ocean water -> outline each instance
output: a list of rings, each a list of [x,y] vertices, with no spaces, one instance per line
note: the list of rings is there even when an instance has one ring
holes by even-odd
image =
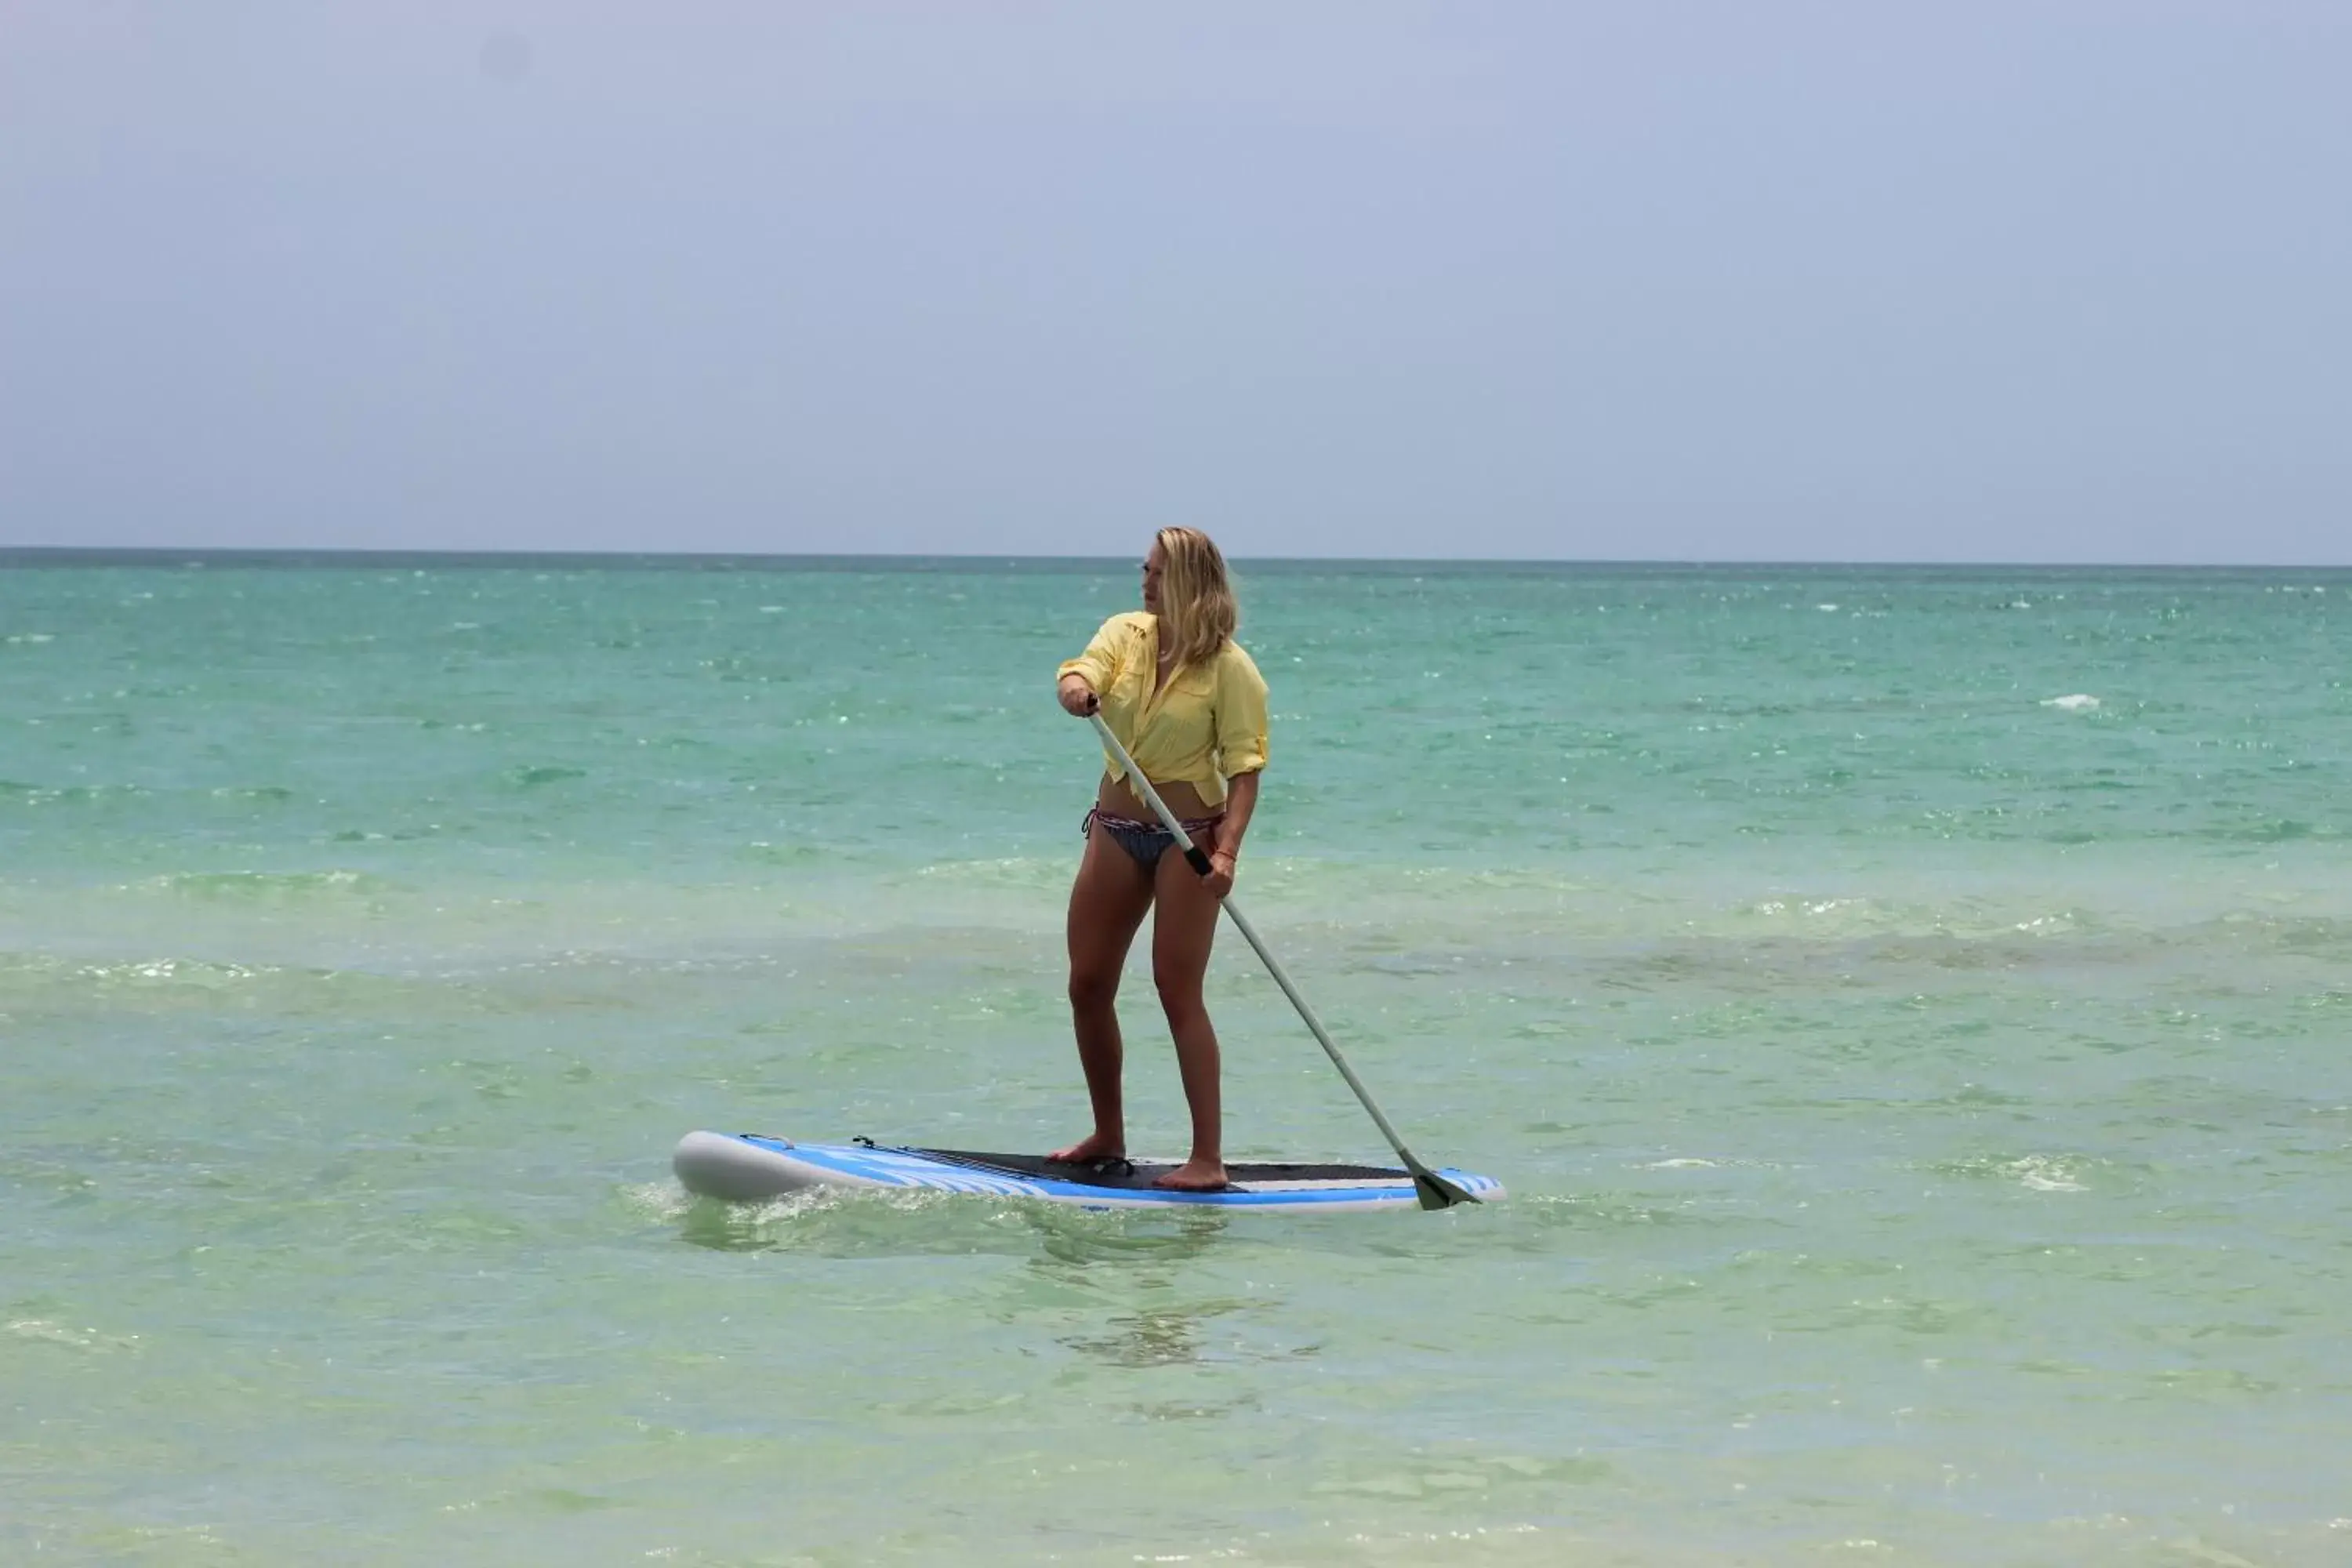
[[[76,1563],[1349,1563],[2328,1565],[2352,1552],[2352,575],[2344,573],[1247,565],[1244,637],[1274,685],[1274,757],[1239,895],[1419,1154],[1502,1177],[1507,1204],[1435,1215],[1090,1215],[970,1199],[835,1198],[738,1210],[686,1199],[667,1156],[694,1127],[1035,1149],[1079,1131],[1084,1104],[1061,1003],[1060,921],[1097,753],[1050,700],[1051,667],[1135,595],[1129,563],[12,557],[0,578],[0,1562]],[[1236,1156],[1378,1157],[1378,1136],[1243,944],[1226,936],[1212,973]],[[1139,956],[1128,1004],[1135,1144],[1179,1148],[1183,1110]]]

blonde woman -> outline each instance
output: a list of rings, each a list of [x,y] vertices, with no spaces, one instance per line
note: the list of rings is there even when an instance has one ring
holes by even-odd
[[[1081,656],[1060,666],[1057,695],[1064,710],[1081,718],[1098,711],[1212,863],[1209,875],[1196,874],[1171,836],[1109,757],[1083,830],[1087,841],[1068,910],[1069,993],[1077,1047],[1092,1107],[1093,1131],[1049,1158],[1076,1164],[1118,1159],[1126,1152],[1121,1083],[1123,1047],[1115,1005],[1124,959],[1146,912],[1156,908],[1151,953],[1156,987],[1174,1038],[1180,1075],[1193,1124],[1191,1157],[1155,1184],[1178,1190],[1210,1191],[1223,1187],[1219,1046],[1202,993],[1222,900],[1230,889],[1267,754],[1266,686],[1252,659],[1233,638],[1239,615],[1223,559],[1212,540],[1194,529],[1161,529],[1142,564],[1143,610],[1109,618]]]

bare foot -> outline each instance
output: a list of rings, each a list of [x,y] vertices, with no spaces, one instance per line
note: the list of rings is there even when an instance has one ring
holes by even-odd
[[[1051,1153],[1045,1158],[1054,1163],[1085,1164],[1124,1157],[1123,1140],[1108,1137],[1098,1131],[1065,1149]]]
[[[1156,1178],[1152,1184],[1158,1188],[1192,1192],[1208,1192],[1221,1190],[1230,1185],[1223,1164],[1218,1161],[1203,1161],[1196,1158]]]

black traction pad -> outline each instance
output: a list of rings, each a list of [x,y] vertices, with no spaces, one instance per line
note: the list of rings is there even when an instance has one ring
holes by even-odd
[[[1178,1167],[1171,1163],[1132,1163],[1118,1159],[1083,1163],[1053,1161],[1043,1156],[906,1147],[898,1151],[961,1166],[1024,1178],[1045,1178],[1090,1186],[1128,1190],[1150,1188],[1157,1177]],[[1411,1183],[1411,1173],[1402,1169],[1350,1164],[1227,1163],[1226,1170],[1230,1185],[1245,1188],[1264,1184],[1316,1182],[1351,1184]]]

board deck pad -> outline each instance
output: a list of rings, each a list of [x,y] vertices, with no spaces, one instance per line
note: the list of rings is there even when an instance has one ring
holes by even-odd
[[[1096,1208],[1186,1205],[1339,1210],[1420,1206],[1412,1176],[1402,1169],[1364,1164],[1292,1162],[1228,1163],[1229,1185],[1208,1193],[1156,1188],[1154,1180],[1179,1163],[1170,1160],[1102,1161],[1080,1164],[1034,1155],[883,1145],[862,1138],[850,1145],[802,1142],[773,1134],[695,1131],[680,1142],[672,1163],[683,1185],[698,1194],[735,1201],[761,1201],[814,1188],[922,1189],[1010,1198],[1030,1198]],[[1505,1196],[1500,1182],[1448,1168],[1437,1173],[1486,1203]]]
[[[1043,1156],[912,1148],[906,1151],[952,1164],[1025,1177],[1059,1180],[1077,1184],[1123,1190],[1151,1189],[1158,1177],[1178,1167],[1179,1162],[1112,1160],[1078,1163],[1057,1161]],[[1246,1187],[1269,1183],[1411,1183],[1411,1174],[1402,1169],[1351,1164],[1227,1163],[1228,1184]]]

